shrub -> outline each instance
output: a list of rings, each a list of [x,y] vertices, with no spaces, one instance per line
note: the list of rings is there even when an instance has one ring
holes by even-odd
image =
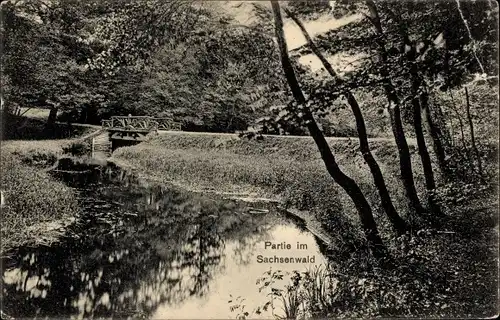
[[[17,116],[5,111],[0,111],[0,116],[2,123],[4,136],[3,139],[8,140],[37,140],[60,139],[65,139],[73,137],[85,135],[95,130],[95,129],[82,126],[74,126],[70,124],[56,123],[49,131],[47,129],[45,120],[30,118],[22,116]]]
[[[23,163],[31,166],[42,167],[48,167],[54,164],[57,160],[57,155],[53,153],[49,152],[45,152],[42,150],[32,150],[21,154],[16,152],[15,155],[18,156]]]
[[[65,154],[69,154],[73,156],[82,156],[90,153],[91,149],[90,143],[81,141],[75,141],[77,142],[72,142],[68,145],[62,147],[63,151]]]

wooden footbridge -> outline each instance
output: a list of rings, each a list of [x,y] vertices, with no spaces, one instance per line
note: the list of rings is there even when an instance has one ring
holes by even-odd
[[[180,131],[181,127],[180,123],[176,122],[169,118],[157,118],[146,116],[114,116],[107,120],[102,120],[102,128],[92,137],[92,157],[108,157],[115,150],[120,147],[134,145],[146,140],[152,135],[158,134],[158,130],[176,131]]]

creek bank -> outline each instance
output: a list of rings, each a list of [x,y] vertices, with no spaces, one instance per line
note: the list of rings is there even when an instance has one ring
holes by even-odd
[[[63,237],[76,235],[70,229],[80,222],[82,213],[79,201],[80,195],[78,190],[61,181],[61,175],[80,175],[92,172],[99,174],[105,168],[117,167],[114,163],[87,158],[67,157],[59,153],[49,143],[47,149],[38,149],[34,147],[30,149],[19,149],[17,142],[6,147],[2,146],[1,158],[2,170],[1,180],[2,200],[2,242],[0,251],[2,256],[11,254],[9,252],[19,247],[28,247],[49,246],[60,241]]]
[[[142,174],[162,183],[172,184],[187,190],[215,193],[247,200],[258,199],[280,203],[284,208],[293,208],[305,212],[332,233],[340,227],[348,233],[356,245],[365,241],[352,200],[336,185],[325,169],[324,165],[311,139],[277,138],[266,137],[263,141],[248,141],[229,136],[210,135],[192,136],[180,135],[163,135],[135,146],[120,148],[113,153],[112,160],[140,169]],[[346,140],[331,140],[332,147],[337,151],[339,160],[344,171],[356,180],[374,208],[381,229],[392,235],[392,228],[380,207],[378,194],[373,186],[371,174],[359,153],[357,143]],[[406,203],[402,185],[398,175],[398,167],[384,164],[392,163],[396,154],[393,144],[383,141],[375,141],[374,153],[381,161],[381,167],[396,205],[405,216]],[[343,241],[340,235],[335,235],[335,241]],[[419,190],[424,191],[420,183]]]
[[[269,193],[260,191],[254,188],[249,192],[241,191],[237,192],[217,190],[214,188],[196,188],[191,185],[184,184],[174,180],[174,181],[155,175],[150,175],[142,170],[132,165],[125,160],[119,158],[113,159],[111,163],[119,167],[133,172],[142,180],[150,181],[171,186],[188,192],[214,196],[224,199],[239,201],[251,204],[253,203],[270,205],[296,222],[313,235],[327,247],[333,246],[335,241],[324,229],[321,224],[312,213],[306,210],[300,210],[292,207],[286,206],[286,201],[275,195],[270,197]]]
[[[80,212],[77,199],[77,192],[52,176],[46,170],[26,165],[15,155],[5,152],[1,152],[2,171],[0,185],[3,197],[2,212],[2,235],[1,250],[2,256],[11,249],[21,246],[29,246],[48,245],[57,241],[64,231],[78,216]]]
[[[86,175],[85,181],[81,185],[97,180],[111,172],[115,175],[135,176],[134,183],[144,186],[149,186],[153,184],[162,184],[171,188],[185,190],[192,193],[206,194],[224,199],[228,199],[253,204],[263,204],[267,207],[273,208],[303,221],[303,228],[307,229],[323,242],[329,244],[330,240],[317,231],[318,228],[310,228],[311,220],[303,211],[299,214],[295,211],[282,206],[282,202],[279,198],[261,197],[258,193],[222,192],[212,189],[193,189],[181,184],[176,184],[145,174],[139,169],[122,160],[105,160],[77,157],[59,157],[51,167],[43,170],[37,169],[48,181],[55,183],[61,183],[54,178],[62,178],[75,175]],[[76,236],[76,232],[71,229],[79,229],[75,227],[83,222],[78,205],[73,205],[74,211],[70,214],[65,214],[62,218],[42,219],[32,224],[27,224],[25,230],[27,234],[23,240],[19,240],[15,245],[6,247],[3,251],[7,251],[15,246],[29,245],[35,247],[39,245],[49,245],[55,243],[65,236]],[[260,214],[263,209],[255,209],[249,205],[249,214]],[[74,201],[79,197],[77,189],[69,188]],[[51,198],[46,196],[45,201],[50,202]]]
[[[217,310],[216,318],[230,318],[227,299],[230,294],[239,295],[253,294],[248,303],[259,303],[260,298],[266,299],[266,292],[260,292],[254,281],[271,267],[259,262],[256,257],[270,252],[264,246],[265,241],[280,242],[287,240],[298,241],[309,249],[302,254],[315,257],[314,262],[323,265],[324,258],[314,238],[288,218],[266,206],[233,201],[225,201],[152,184],[146,188],[136,185],[132,176],[124,174],[119,169],[114,170],[81,170],[81,175],[73,173],[75,180],[68,182],[81,190],[82,222],[69,228],[81,236],[70,237],[50,247],[20,248],[18,254],[5,259],[3,307],[6,313],[17,318],[46,317],[56,313],[61,317],[96,318],[122,315],[129,310],[127,317],[138,318],[144,312],[151,318],[176,318],[189,312],[190,317],[198,319]],[[306,271],[307,264],[288,264],[280,267],[290,272],[294,270]],[[101,181],[90,182],[93,173],[100,175]],[[289,254],[303,256],[292,250]],[[103,295],[107,305],[101,305]],[[276,252],[280,257],[286,252]],[[60,175],[69,174],[65,169]],[[86,308],[74,308],[78,304]]]
[[[157,176],[151,176],[126,161],[119,159],[102,160],[98,159],[67,157],[65,158],[59,158],[50,171],[56,174],[81,174],[85,173],[96,172],[98,176],[108,170],[124,172],[128,175],[137,177],[135,183],[146,185],[157,184],[163,184],[169,187],[203,195],[209,195],[218,197],[225,199],[239,201],[250,204],[265,204],[278,210],[294,220],[305,229],[311,233],[326,246],[332,246],[334,241],[323,228],[318,220],[307,210],[299,210],[295,208],[286,206],[284,201],[278,197],[264,197],[260,195],[263,193],[251,192],[247,193],[237,192],[226,192],[213,189],[195,189],[185,185],[161,179]],[[250,206],[250,213],[261,213],[258,208],[254,210]]]

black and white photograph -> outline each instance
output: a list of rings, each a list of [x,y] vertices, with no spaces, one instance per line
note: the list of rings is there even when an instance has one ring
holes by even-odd
[[[492,319],[499,316],[499,4],[492,0],[279,0],[243,1],[203,0],[0,0],[0,222],[1,319],[264,319],[275,320],[330,319]]]

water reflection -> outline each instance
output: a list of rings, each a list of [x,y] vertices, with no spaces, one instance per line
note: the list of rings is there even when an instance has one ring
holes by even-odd
[[[59,172],[60,177],[81,190],[84,213],[81,224],[75,226],[73,231],[80,236],[68,238],[59,245],[35,249],[22,248],[10,259],[4,261],[2,304],[4,313],[17,317],[52,317],[91,318],[95,317],[134,318],[226,318],[231,316],[227,302],[229,294],[241,294],[258,304],[265,296],[259,296],[254,281],[271,266],[256,262],[256,255],[273,253],[264,248],[264,241],[291,242],[301,241],[308,244],[308,254],[316,254],[317,264],[323,261],[313,238],[276,214],[251,214],[246,204],[210,199],[150,185],[137,179],[133,174],[113,168],[105,170],[95,169],[79,174]],[[298,269],[304,266],[291,264],[278,267],[282,269]],[[287,252],[287,255],[300,255],[304,252]]]

